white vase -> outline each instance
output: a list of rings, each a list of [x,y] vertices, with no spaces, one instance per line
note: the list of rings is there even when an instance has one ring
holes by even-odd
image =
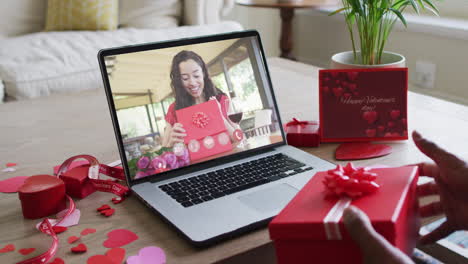
[[[331,61],[330,68],[333,69],[349,69],[372,68],[392,68],[405,67],[405,57],[397,53],[389,52],[384,51],[381,58],[382,64],[373,65],[355,64],[354,59],[353,51],[348,51],[344,52],[338,53],[331,57]],[[359,61],[360,59],[360,53],[358,50],[357,55]]]

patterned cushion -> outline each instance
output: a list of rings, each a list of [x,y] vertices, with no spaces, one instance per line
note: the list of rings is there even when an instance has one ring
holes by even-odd
[[[118,0],[48,0],[46,23],[46,31],[79,30],[112,30],[117,28],[118,22]]]

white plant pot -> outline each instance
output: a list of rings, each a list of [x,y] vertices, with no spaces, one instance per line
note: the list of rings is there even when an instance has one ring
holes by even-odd
[[[347,51],[345,52],[338,53],[332,56],[330,68],[333,69],[352,69],[375,68],[392,68],[405,67],[405,57],[397,53],[389,52],[384,51],[382,55],[382,64],[372,65],[354,64],[354,60],[353,51]],[[358,61],[360,59],[360,52],[357,52]]]

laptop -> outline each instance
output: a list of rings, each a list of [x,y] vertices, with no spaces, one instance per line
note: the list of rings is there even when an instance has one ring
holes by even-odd
[[[205,246],[266,225],[296,194],[316,172],[331,169],[335,165],[287,144],[258,31],[237,32],[106,49],[100,51],[98,57],[117,142],[128,185],[135,195],[147,206],[176,228],[182,235],[196,246]]]

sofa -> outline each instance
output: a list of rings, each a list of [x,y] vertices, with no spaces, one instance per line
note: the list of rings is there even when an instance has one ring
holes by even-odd
[[[222,19],[233,7],[233,0],[119,0],[119,26],[116,30],[104,31],[43,31],[44,27],[47,5],[47,0],[2,0],[0,4],[0,34],[0,101],[22,100],[59,93],[75,92],[90,89],[102,89],[102,82],[96,55],[99,50],[105,48],[172,39],[242,30],[242,26],[238,23],[233,21],[223,21]]]

